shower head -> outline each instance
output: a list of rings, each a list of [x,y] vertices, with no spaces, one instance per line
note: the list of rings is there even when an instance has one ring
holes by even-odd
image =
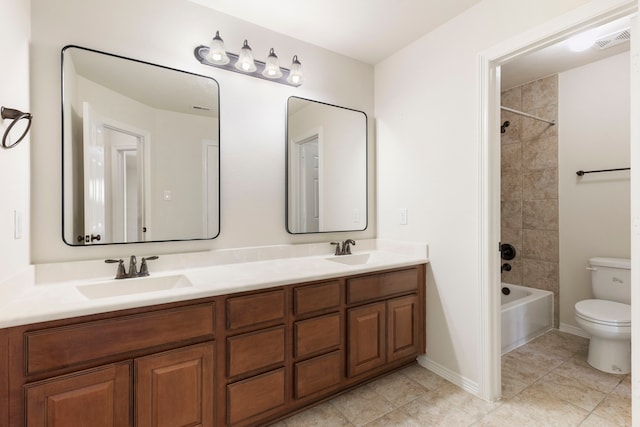
[[[506,128],[510,125],[510,123],[509,121],[505,121],[501,126],[501,133],[505,133],[506,132]]]

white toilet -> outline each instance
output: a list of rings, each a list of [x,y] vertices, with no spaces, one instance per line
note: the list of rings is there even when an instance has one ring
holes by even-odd
[[[630,372],[631,368],[631,275],[629,259],[596,257],[589,260],[591,275],[591,283],[594,299],[584,300],[575,304],[575,318],[579,326],[590,335],[588,358],[588,363],[595,368],[608,373],[624,374]]]

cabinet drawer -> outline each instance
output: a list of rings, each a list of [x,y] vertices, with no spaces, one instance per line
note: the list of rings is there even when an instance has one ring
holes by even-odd
[[[227,412],[228,424],[232,425],[285,404],[285,373],[284,368],[274,371],[231,384],[227,386]]]
[[[295,288],[294,291],[294,312],[296,316],[302,315],[319,311],[338,308],[341,303],[341,290],[340,281],[335,281],[327,282]]]
[[[285,327],[277,327],[270,329],[227,338],[227,372],[229,378],[266,368],[275,365],[284,363],[285,345]]]
[[[295,364],[295,396],[298,399],[339,384],[342,378],[341,374],[342,370],[341,357],[342,353],[340,350],[305,361]]]
[[[341,342],[341,317],[339,313],[330,315],[296,322],[294,328],[294,333],[295,353],[296,357],[303,357],[323,351],[327,351],[339,346]]]
[[[214,334],[214,304],[211,303],[134,315],[123,317],[35,331],[25,333],[26,373],[30,374],[68,367],[78,364],[138,350],[205,337],[212,338]]]
[[[239,297],[229,298],[227,301],[227,328],[231,330],[238,329],[249,326],[257,325],[262,323],[276,321],[284,321],[285,311],[284,290],[280,290]]]
[[[419,276],[417,267],[403,270],[349,279],[347,281],[348,303],[354,303],[376,299],[400,293],[414,291],[418,289],[418,278]]]

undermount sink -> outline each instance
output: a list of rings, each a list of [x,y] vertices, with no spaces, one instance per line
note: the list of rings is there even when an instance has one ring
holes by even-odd
[[[328,258],[326,260],[347,265],[356,265],[367,264],[370,260],[370,254],[366,253],[367,254],[356,254],[336,256]]]
[[[81,294],[89,299],[98,299],[119,296],[153,292],[193,286],[189,279],[183,275],[172,275],[174,276],[149,277],[125,279],[114,279],[94,284],[80,285],[76,287]]]

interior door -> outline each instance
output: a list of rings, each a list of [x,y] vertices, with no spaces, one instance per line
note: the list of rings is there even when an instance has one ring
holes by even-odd
[[[84,243],[88,245],[98,243],[106,234],[105,201],[105,158],[104,135],[104,124],[100,117],[88,102],[83,102],[83,154],[84,176]]]
[[[300,188],[301,192],[299,200],[300,204],[300,223],[307,232],[316,232],[320,231],[319,218],[320,207],[319,186],[319,159],[318,138],[315,136],[300,143],[300,160],[300,180],[301,184]]]

